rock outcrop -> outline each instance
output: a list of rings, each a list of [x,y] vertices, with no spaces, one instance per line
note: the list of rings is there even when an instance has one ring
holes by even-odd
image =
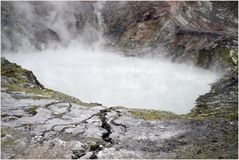
[[[129,54],[135,55],[135,53],[139,52],[139,54],[147,54],[147,52],[141,53],[142,48],[148,47],[157,49],[163,45],[168,51],[166,56],[170,57],[177,61],[182,62],[188,61],[205,68],[208,68],[213,65],[217,64],[219,66],[223,65],[223,59],[220,54],[220,50],[228,50],[237,53],[238,16],[237,2],[173,2],[168,2],[140,2],[136,3],[132,2],[117,2],[107,3],[103,13],[106,25],[106,29],[105,34],[118,46],[124,50]],[[228,55],[229,52],[228,52],[223,54]],[[158,51],[156,54],[160,54]]]

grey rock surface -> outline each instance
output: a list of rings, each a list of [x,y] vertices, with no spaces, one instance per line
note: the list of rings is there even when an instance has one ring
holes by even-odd
[[[237,130],[237,124],[222,119],[214,120],[175,119],[171,120],[147,120],[136,117],[126,108],[108,108],[101,106],[96,106],[91,108],[72,103],[67,103],[58,101],[51,99],[41,99],[37,100],[29,99],[14,99],[10,93],[2,91],[2,120],[2,158],[6,159],[13,158],[73,158],[98,158],[102,159],[121,158],[198,158],[204,157],[217,158],[235,158],[237,155],[235,151],[237,144],[231,136]],[[214,152],[225,151],[216,155],[215,156]],[[36,112],[29,112],[32,108]]]

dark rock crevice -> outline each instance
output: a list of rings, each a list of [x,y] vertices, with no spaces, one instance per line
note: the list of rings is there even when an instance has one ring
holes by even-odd
[[[111,108],[110,109],[116,112],[117,116],[118,117],[113,118],[110,122],[112,124],[116,126],[118,126],[122,128],[123,129],[123,133],[124,135],[127,131],[127,126],[121,123],[116,123],[115,120],[117,120],[120,116],[121,118],[121,112],[115,109]]]
[[[108,124],[106,116],[108,111],[106,108],[105,110],[101,110],[99,116],[102,123],[101,127],[107,131],[108,132],[106,132],[102,134],[102,138],[105,142],[109,143],[113,143],[113,141],[110,137],[111,131],[111,127],[109,123]]]
[[[102,140],[106,143],[98,142],[93,145],[89,145],[89,148],[84,150],[72,150],[72,159],[78,159],[86,155],[87,152],[92,152],[92,154],[90,157],[90,159],[98,159],[97,155],[98,153],[99,152],[106,147],[108,147],[114,143],[113,139],[111,138],[110,137],[111,131],[111,127],[106,117],[107,113],[108,111],[109,113],[109,109],[102,109],[97,113],[92,115],[86,119],[78,123],[67,124],[67,126],[63,128],[51,137],[51,139],[53,139],[65,132],[65,130],[73,127],[70,125],[74,125],[76,126],[83,123],[85,124],[89,123],[87,121],[97,116],[101,122],[102,123],[100,127],[107,131],[102,134]],[[48,132],[55,131],[54,127],[61,126],[62,125],[53,125],[50,130],[48,130],[44,131],[41,135],[43,137],[43,141],[49,140],[48,138],[47,140],[45,136]],[[83,133],[79,133],[75,137],[76,139],[78,135]],[[50,104],[53,105],[51,102]],[[56,104],[55,102],[54,104]],[[58,102],[57,104],[59,104]],[[47,105],[49,106],[49,104]]]
[[[224,34],[220,32],[204,31],[195,30],[183,29],[176,27],[175,35],[178,36],[188,36],[186,35],[191,36],[206,37],[216,38],[218,37],[225,36]]]
[[[59,102],[53,102],[45,105],[45,108],[47,108],[52,105],[63,103],[66,103],[62,101],[57,101]]]
[[[107,143],[103,143],[95,145],[94,145],[93,149],[92,146],[90,150],[93,151],[92,156],[91,154],[90,159],[98,159],[97,155],[100,151],[106,147],[110,147],[109,146],[114,144],[114,142],[112,138],[110,138],[111,132],[112,134],[111,130],[111,126],[108,122],[108,119],[106,117],[107,113],[111,110],[107,109],[102,109],[104,110],[100,110],[100,112],[96,115],[100,117],[99,118],[101,122],[102,123],[100,127],[104,129],[107,132],[102,133],[102,139]]]

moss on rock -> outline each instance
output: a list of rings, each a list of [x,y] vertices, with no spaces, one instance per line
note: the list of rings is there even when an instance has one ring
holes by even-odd
[[[178,115],[172,112],[161,111],[155,110],[137,109],[129,109],[129,112],[135,117],[140,118],[146,120],[166,120],[181,119],[184,117],[179,115]]]
[[[25,112],[29,113],[27,114],[36,115],[37,113],[37,111],[36,111],[38,108],[38,106],[32,106],[32,107],[25,110]]]

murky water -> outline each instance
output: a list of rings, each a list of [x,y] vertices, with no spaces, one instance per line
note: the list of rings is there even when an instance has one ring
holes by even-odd
[[[204,94],[210,90],[209,84],[216,81],[218,77],[215,73],[183,64],[178,64],[172,63],[164,59],[160,59],[127,57],[105,51],[95,50],[89,50],[79,46],[77,47],[62,48],[57,50],[49,50],[36,53],[30,53],[4,54],[10,61],[15,62],[25,68],[32,70],[42,84],[46,87],[60,91],[79,98],[83,101],[90,102],[97,102],[109,106],[125,106],[133,108],[143,108],[170,111],[177,113],[187,113],[194,107],[196,98],[200,95]]]

